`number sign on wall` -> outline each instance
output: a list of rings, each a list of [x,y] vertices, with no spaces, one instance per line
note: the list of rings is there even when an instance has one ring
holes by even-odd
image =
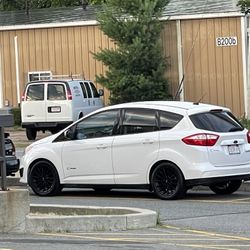
[[[216,45],[221,47],[222,46],[237,46],[237,38],[236,36],[232,36],[230,37],[217,37],[216,40]]]

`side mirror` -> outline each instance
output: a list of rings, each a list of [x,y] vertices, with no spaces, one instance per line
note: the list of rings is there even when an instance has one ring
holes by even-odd
[[[64,137],[69,140],[71,140],[75,139],[75,127],[74,126],[64,131]]]
[[[104,90],[102,89],[100,89],[98,90],[99,96],[103,96],[104,94]]]

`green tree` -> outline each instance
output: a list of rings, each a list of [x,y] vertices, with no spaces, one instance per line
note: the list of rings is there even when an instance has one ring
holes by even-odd
[[[89,4],[100,4],[106,1],[104,0],[0,0],[0,10],[28,10],[32,8],[41,8],[60,7],[78,6],[82,6],[86,7]]]
[[[241,11],[245,13],[246,11],[247,13],[250,7],[250,0],[239,0],[238,2],[238,6],[241,6]]]
[[[160,35],[162,30],[162,24],[159,19],[164,9],[169,1],[167,0],[107,0],[103,7],[103,11],[99,12],[97,19],[99,21],[101,30],[117,44],[116,49],[104,49],[94,55],[96,59],[103,62],[108,68],[107,72],[103,75],[98,75],[96,81],[105,86],[111,91],[110,100],[111,104],[124,102],[148,100],[160,100],[169,98],[167,79],[164,77],[166,66],[166,59],[163,55],[162,44],[160,39]]]

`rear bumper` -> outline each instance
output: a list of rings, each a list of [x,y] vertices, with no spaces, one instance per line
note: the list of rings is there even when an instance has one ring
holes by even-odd
[[[185,183],[187,187],[192,187],[201,185],[206,186],[208,186],[212,184],[219,183],[227,181],[240,180],[245,181],[250,180],[250,174],[246,174],[244,175],[226,176],[220,177],[204,178],[200,179],[196,179],[186,180]]]
[[[43,129],[47,130],[48,128],[48,130],[52,128],[58,128],[62,129],[66,127],[72,123],[72,121],[65,121],[61,122],[42,122],[26,123],[22,123],[22,127],[25,128],[36,128],[38,130]]]
[[[17,172],[19,169],[20,163],[19,159],[18,159],[14,156],[10,157],[6,157],[6,174],[7,176]]]

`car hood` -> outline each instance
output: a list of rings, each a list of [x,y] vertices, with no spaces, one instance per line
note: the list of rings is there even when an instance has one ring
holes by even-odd
[[[41,139],[36,141],[29,145],[36,146],[42,144],[49,143],[53,141],[59,134],[60,133],[56,134],[55,134]]]

